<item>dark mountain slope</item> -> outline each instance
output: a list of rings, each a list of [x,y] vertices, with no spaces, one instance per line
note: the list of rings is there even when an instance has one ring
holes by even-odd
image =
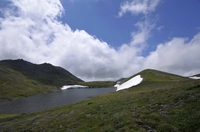
[[[59,90],[61,86],[69,84],[77,84],[78,82],[82,82],[82,80],[81,80],[70,73],[64,69],[60,67],[56,67],[51,65],[52,64],[44,64],[38,65],[22,60],[2,60],[4,61],[0,61],[0,103],[6,101],[4,100],[9,100],[24,97],[42,93],[51,92],[57,90]]]
[[[58,90],[58,88],[54,86],[46,85],[38,82],[34,80],[32,80],[28,78],[23,74],[19,72],[12,69],[0,66],[0,103],[4,102],[5,101],[20,98],[33,95],[42,93],[51,92],[57,90]]]
[[[6,60],[0,61],[0,67],[4,67],[9,68],[13,70],[17,71],[21,73],[28,78],[32,80],[34,80],[44,84],[53,86],[60,87],[64,85],[71,84],[75,84],[78,82],[83,82],[82,80],[76,77],[66,70],[60,67],[56,67],[50,64],[45,63],[40,65],[34,64],[31,63],[20,59],[21,60]]]
[[[190,76],[193,77],[200,77],[200,74],[195,74],[197,75]]]

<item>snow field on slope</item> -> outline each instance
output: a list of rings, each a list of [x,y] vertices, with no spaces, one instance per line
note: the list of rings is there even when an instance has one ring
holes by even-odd
[[[194,76],[192,77],[188,77],[191,79],[200,79],[200,77]]]
[[[116,91],[127,89],[137,85],[141,83],[143,79],[141,76],[142,75],[138,75],[134,77],[122,84],[121,85],[117,84],[114,86],[118,88],[117,89]]]
[[[60,89],[63,90],[76,88],[87,88],[89,86],[76,85],[67,85],[65,86],[64,86]]]

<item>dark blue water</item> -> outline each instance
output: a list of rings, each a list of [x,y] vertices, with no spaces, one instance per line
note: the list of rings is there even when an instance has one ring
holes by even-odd
[[[2,104],[0,106],[0,112],[1,114],[18,113],[16,114],[27,113],[35,112],[39,111],[56,107],[68,104],[76,103],[89,98],[104,94],[116,91],[116,88],[99,88],[89,89],[85,88],[87,89],[70,89],[56,92],[52,93],[44,94],[28,97],[22,99],[16,100]]]

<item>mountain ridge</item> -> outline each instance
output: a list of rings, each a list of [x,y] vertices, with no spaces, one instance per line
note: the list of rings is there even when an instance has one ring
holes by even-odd
[[[66,70],[60,67],[56,67],[50,64],[45,63],[43,64],[39,64],[39,65],[28,62],[21,59],[17,59],[19,60],[4,60],[0,61],[0,92],[0,103],[5,101],[7,100],[11,100],[29,96],[38,94],[60,90],[60,87],[71,84],[76,84],[83,81],[72,74]]]
[[[200,74],[196,74],[192,76],[189,77],[200,77]]]
[[[52,85],[58,87],[69,84],[74,84],[78,82],[82,82],[84,81],[78,78],[68,71],[61,67],[54,66],[48,63],[38,64],[34,64],[30,62],[26,61],[22,59],[17,59],[19,60],[4,60],[0,61],[0,66],[5,66],[22,73],[27,77],[33,80],[35,80],[48,85]]]

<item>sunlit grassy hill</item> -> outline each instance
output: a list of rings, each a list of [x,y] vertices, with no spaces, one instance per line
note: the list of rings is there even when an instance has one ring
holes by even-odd
[[[172,131],[177,132],[196,132],[200,131],[200,80],[193,80],[175,75],[153,70],[146,70],[139,73],[144,79],[140,85],[129,89],[100,96],[74,104],[60,107],[36,113],[19,115],[19,116],[4,118],[8,116],[4,116],[0,121],[0,131],[46,131],[91,132],[116,132],[114,131],[123,132],[132,132],[136,131],[143,132],[147,131],[156,132],[168,132]]]
[[[18,98],[37,94],[41,93],[54,91],[60,89],[61,86],[69,84],[76,84],[79,82],[83,82],[82,80],[76,77],[69,72],[64,69],[60,67],[56,67],[50,64],[45,63],[39,65],[35,64],[22,60],[2,60],[4,61],[0,61],[0,100],[6,100]]]
[[[144,70],[137,74],[129,77],[127,78],[122,78],[116,81],[117,82],[121,82],[120,84],[125,82],[137,75],[142,75],[140,76],[144,79],[143,84],[148,82],[160,82],[175,81],[189,80],[189,78],[184,77],[173,74],[168,73],[152,69],[147,69],[145,70]]]
[[[150,69],[148,69],[143,71],[137,74],[140,75],[144,78],[145,83],[146,82],[160,82],[175,81],[179,81],[190,80],[189,78],[180,76],[173,74],[168,73],[156,70]],[[131,75],[130,79],[132,77]]]

